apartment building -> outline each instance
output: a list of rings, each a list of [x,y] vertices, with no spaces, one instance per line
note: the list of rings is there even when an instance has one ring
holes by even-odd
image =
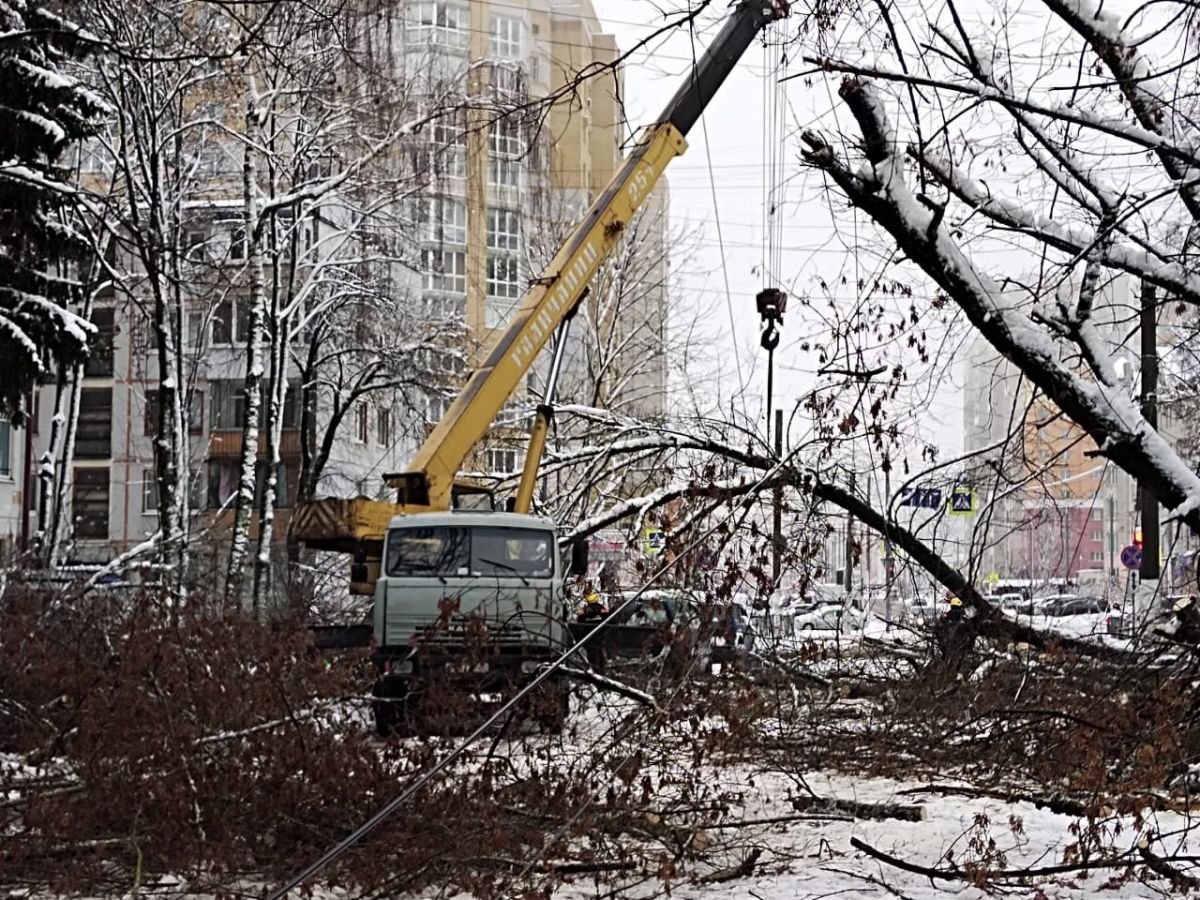
[[[498,328],[506,324],[526,289],[620,165],[626,132],[619,104],[623,82],[615,39],[604,32],[590,1],[530,0],[500,3],[435,1],[407,5],[399,34],[408,73],[417,85],[424,79],[431,97],[450,84],[469,85],[471,71],[480,71],[490,106],[480,119],[440,123],[418,149],[420,159],[432,160],[430,181],[417,201],[422,228],[422,274],[419,289],[431,314],[460,317],[466,325],[465,358],[433,353],[430,362],[444,378],[444,388],[428,397],[428,420],[433,424],[446,409],[470,362]],[[655,418],[665,415],[668,194],[665,183],[648,204],[636,250],[640,286],[619,304],[611,302],[612,287],[601,273],[569,337],[559,398],[575,402],[596,399],[587,358],[603,344],[619,348],[607,367],[622,395],[615,399],[635,414]],[[526,394],[517,395],[502,413],[471,468],[492,475],[516,472],[523,461],[525,428],[542,389],[541,367],[534,366]],[[486,185],[472,193],[472,124],[486,129]],[[613,66],[604,76],[578,80],[579,73]],[[486,25],[486,36],[472,29],[472,16]],[[553,94],[564,99],[548,105],[538,103]],[[474,219],[484,223],[477,237],[471,232]]]
[[[1117,558],[1139,526],[1136,485],[1131,477],[1098,455],[1095,443],[1048,399],[1036,394],[1031,384],[981,336],[976,338],[965,357],[964,446],[976,475],[982,510],[973,523],[972,550],[981,560],[980,573],[1044,582],[1065,579],[1114,584],[1120,590],[1127,574]],[[1114,356],[1117,372],[1133,397],[1139,389],[1140,367],[1136,285],[1120,276],[1100,290],[1096,311],[1097,328]],[[1160,431],[1175,442],[1181,424],[1169,408],[1160,411]]]
[[[373,30],[386,41],[405,91],[440,108],[466,99],[479,72],[487,95],[486,116],[449,114],[410,138],[379,164],[405,172],[406,189],[389,211],[388,258],[370,293],[340,313],[336,333],[321,336],[321,348],[357,341],[366,357],[379,353],[371,335],[410,330],[412,348],[401,365],[421,387],[372,391],[342,405],[333,390],[304,396],[302,364],[310,334],[296,315],[285,377],[288,382],[279,442],[276,537],[283,540],[300,475],[302,426],[312,447],[336,424],[318,494],[384,496],[383,474],[402,469],[424,434],[441,417],[482,345],[506,322],[545,259],[546,236],[566,231],[619,165],[625,131],[619,112],[620,74],[582,81],[558,103],[537,105],[594,62],[612,62],[618,53],[614,39],[603,32],[591,3],[534,0],[499,3],[411,0],[372,6],[371,15],[388,17],[388,27]],[[245,283],[247,244],[240,202],[239,153],[212,143],[198,150],[205,177],[186,206],[187,283],[180,343],[186,358],[189,486],[194,532],[217,548],[231,521],[230,504],[240,475],[248,319]],[[145,540],[157,528],[153,449],[158,371],[155,340],[137,284],[142,275],[127,241],[110,245],[111,263],[129,272],[133,288],[100,291],[91,316],[103,335],[82,376],[73,456],[65,473],[70,560],[101,563]],[[31,460],[23,453],[25,432],[0,423],[0,543],[20,545],[25,522],[36,522],[36,490],[24,490],[24,471],[39,459],[50,439],[56,388],[46,385],[34,393]],[[337,202],[282,209],[272,216],[270,244],[294,249],[268,259],[266,279],[301,278],[319,267],[317,249],[353,218]],[[493,433],[470,467],[493,474],[517,471],[521,463],[531,403],[522,394],[498,417]],[[635,318],[650,337],[626,343],[632,358],[651,359],[647,348],[666,327],[666,274],[639,295]],[[659,344],[658,363],[643,366],[636,386],[642,409],[661,416],[666,377]],[[666,193],[657,196],[647,240],[660,273],[666,272]],[[483,154],[483,192],[467,170],[480,146]],[[267,480],[266,433],[259,433],[259,486]],[[378,230],[364,226],[351,237],[362,245],[381,240]],[[102,174],[103,158],[84,147],[81,164]],[[472,147],[472,124],[486,127],[485,139]]]

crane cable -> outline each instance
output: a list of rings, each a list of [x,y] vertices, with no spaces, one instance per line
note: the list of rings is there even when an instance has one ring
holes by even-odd
[[[783,140],[786,134],[784,89],[782,83],[787,67],[786,39],[777,48],[764,36],[763,126],[762,249],[760,268],[764,288],[756,298],[759,314],[765,324],[760,343],[768,355],[766,395],[766,431],[768,448],[770,444],[774,395],[774,352],[780,340],[778,325],[782,324],[782,315],[786,307],[786,296],[776,286],[782,278],[782,194],[785,181]]]

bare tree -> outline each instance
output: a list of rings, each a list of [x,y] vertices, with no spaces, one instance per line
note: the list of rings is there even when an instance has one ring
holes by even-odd
[[[1062,54],[1041,63],[1050,67],[1083,57],[1088,64],[1072,71],[1072,103],[1060,103],[1061,90],[1033,84],[1034,73],[1015,58],[1013,32],[969,28],[952,3],[938,20],[904,19],[915,38],[880,53],[896,62],[857,62],[857,53],[840,46],[808,58],[827,70],[846,74],[838,90],[860,130],[840,148],[816,130],[804,133],[806,161],[823,172],[938,289],[1007,360],[1097,443],[1097,453],[1125,470],[1191,528],[1200,527],[1200,481],[1160,432],[1148,426],[1117,369],[1134,324],[1103,318],[1097,308],[1097,286],[1113,272],[1124,272],[1167,291],[1180,302],[1196,303],[1200,285],[1185,264],[1179,226],[1193,222],[1199,210],[1187,172],[1195,163],[1188,118],[1169,86],[1185,84],[1195,60],[1175,60],[1170,28],[1158,29],[1138,16],[1125,23],[1089,4],[1068,6],[1047,1],[1046,24],[1064,39]],[[1026,272],[992,272],[964,248],[967,239],[1001,235],[1032,252],[1037,267],[1030,285]],[[971,131],[1000,114],[1012,130],[982,145],[970,139]],[[1150,154],[1157,166],[1149,171],[1118,168],[1129,150]],[[880,20],[864,9],[854,32],[878,36]],[[914,45],[936,47],[935,54],[915,54]],[[895,98],[881,87],[885,83],[900,88]],[[892,123],[900,112],[908,114],[900,127]]]

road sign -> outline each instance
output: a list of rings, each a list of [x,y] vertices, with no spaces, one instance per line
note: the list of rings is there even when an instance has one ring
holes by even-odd
[[[1134,545],[1128,545],[1121,550],[1120,559],[1123,566],[1128,569],[1136,569],[1140,568],[1142,557],[1142,551]]]
[[[665,536],[663,530],[657,527],[645,527],[643,537],[643,551],[645,555],[652,556],[661,554],[665,546]]]
[[[920,508],[937,509],[941,507],[943,500],[943,494],[941,488],[914,488],[906,487],[900,489],[897,506],[908,506]]]
[[[951,491],[949,502],[949,515],[968,516],[974,515],[976,511],[976,493],[968,486],[955,486]]]

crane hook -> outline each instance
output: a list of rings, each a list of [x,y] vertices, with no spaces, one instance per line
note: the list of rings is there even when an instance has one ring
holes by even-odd
[[[775,350],[779,343],[781,336],[779,331],[776,326],[774,321],[769,321],[761,336],[760,342],[762,347],[769,352]]]

